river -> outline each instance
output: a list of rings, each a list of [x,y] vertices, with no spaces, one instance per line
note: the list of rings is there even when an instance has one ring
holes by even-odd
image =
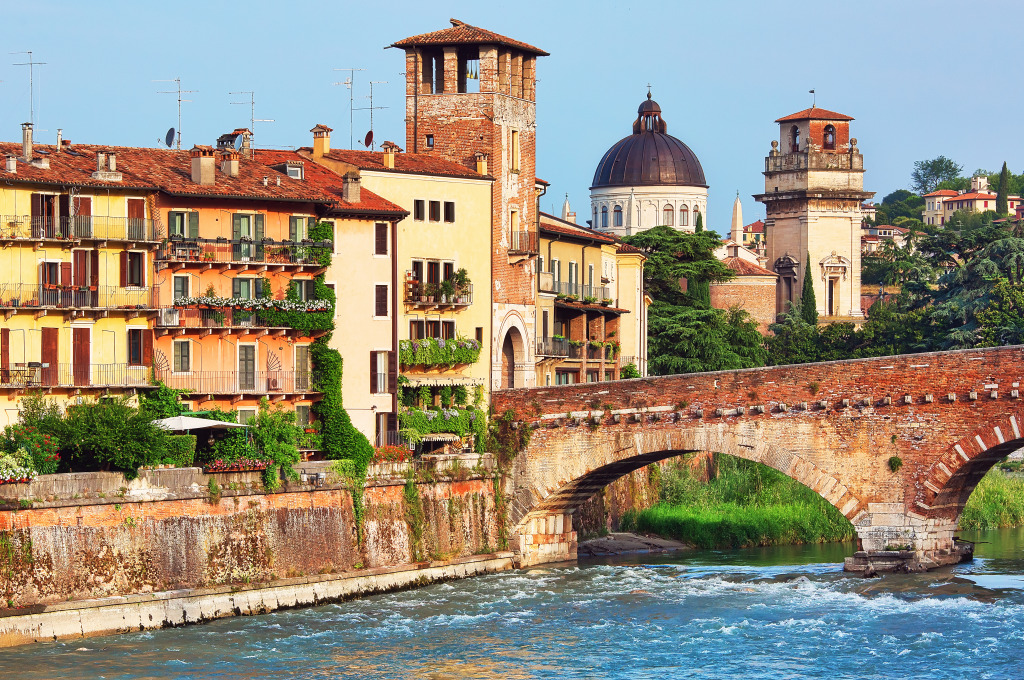
[[[208,625],[15,648],[0,652],[2,677],[30,680],[40,678],[324,678],[505,678],[772,678],[1024,678],[1024,528],[963,535],[978,542],[975,561],[929,574],[863,579],[843,575],[840,561],[853,549],[850,544],[636,556],[499,574],[311,609],[216,621]]]

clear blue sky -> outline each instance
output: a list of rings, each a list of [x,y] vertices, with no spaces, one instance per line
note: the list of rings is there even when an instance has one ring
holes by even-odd
[[[903,0],[844,2],[558,2],[263,2],[82,2],[40,0],[4,5],[5,51],[32,50],[34,59],[47,64],[36,68],[37,139],[51,144],[59,127],[72,142],[152,146],[177,119],[175,96],[156,93],[174,86],[150,81],[180,76],[192,102],[183,105],[183,147],[213,143],[219,134],[249,123],[249,107],[230,103],[247,99],[230,91],[255,90],[258,117],[276,121],[256,124],[257,144],[282,148],[310,144],[310,128],[319,121],[334,127],[334,146],[348,145],[348,90],[332,84],[346,78],[334,68],[356,67],[356,106],[367,106],[368,80],[389,81],[376,87],[374,124],[376,137],[404,144],[403,54],[383,47],[403,37],[447,27],[450,16],[531,43],[551,53],[538,64],[538,174],[553,184],[542,208],[557,211],[567,191],[582,221],[589,212],[589,187],[595,166],[606,149],[628,133],[649,81],[672,134],[686,142],[701,159],[710,188],[709,227],[726,232],[736,191],[743,197],[746,222],[764,215],[750,195],[763,190],[763,159],[778,131],[774,119],[810,106],[809,88],[817,89],[817,105],[854,116],[853,132],[865,157],[865,188],[884,194],[908,185],[913,161],[945,154],[963,165],[967,173],[981,167],[997,171],[1004,159],[1015,172],[1024,170],[1020,60],[1014,50],[1024,18],[1024,2],[994,0],[974,8],[962,2]],[[0,67],[0,139],[17,140],[29,112],[27,67],[13,66],[27,55],[6,55]],[[355,112],[357,140],[370,128],[368,111]]]

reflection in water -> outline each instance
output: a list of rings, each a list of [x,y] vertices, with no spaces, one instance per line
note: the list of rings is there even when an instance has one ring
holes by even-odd
[[[851,544],[654,555],[500,574],[311,609],[219,621],[203,626],[18,648],[0,654],[0,673],[23,680],[60,677],[149,678],[390,678],[438,680],[469,678],[658,678],[686,676],[714,678],[924,677],[959,678],[969,673],[979,678],[1024,678],[1019,661],[1024,655],[1024,530],[1010,530],[963,537],[978,542],[975,562],[923,575],[893,575],[866,580],[843,575],[840,564]]]

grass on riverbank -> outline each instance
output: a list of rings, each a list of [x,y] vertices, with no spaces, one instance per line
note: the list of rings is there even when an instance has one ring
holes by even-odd
[[[708,483],[695,477],[687,465],[681,462],[665,470],[661,476],[661,502],[648,510],[626,512],[622,520],[622,530],[650,533],[686,542],[703,548],[741,547],[843,541],[854,538],[853,526],[836,509],[810,489],[764,465],[717,454],[714,458],[712,478]]]
[[[983,530],[1024,525],[1024,476],[1008,474],[997,466],[991,470],[979,483],[969,498],[959,524],[959,528],[965,530]]]

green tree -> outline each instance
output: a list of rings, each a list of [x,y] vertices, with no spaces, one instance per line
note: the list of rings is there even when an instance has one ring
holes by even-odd
[[[809,252],[806,257],[802,292],[801,297],[801,304],[802,316],[806,323],[812,325],[816,325],[818,321],[818,314],[816,304],[816,299],[813,284],[813,278],[811,272],[811,262]]]
[[[911,187],[916,194],[923,195],[936,190],[941,182],[954,180],[958,178],[963,168],[952,160],[941,155],[933,159],[915,162],[911,177]]]
[[[996,204],[996,213],[999,217],[1003,217],[1007,216],[1009,212],[1008,205],[1008,183],[1009,181],[1007,163],[1004,161],[999,177]]]

